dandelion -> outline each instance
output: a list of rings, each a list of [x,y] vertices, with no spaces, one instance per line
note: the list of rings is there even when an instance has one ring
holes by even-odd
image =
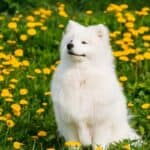
[[[20,89],[19,93],[21,94],[19,95],[24,95],[28,94],[28,89],[27,89],[24,88]]]
[[[21,149],[23,145],[23,143],[16,141],[14,142],[13,143],[13,148],[16,149]]]
[[[13,96],[9,90],[7,89],[2,89],[1,94],[2,97],[13,97]]]
[[[93,11],[91,10],[87,10],[85,13],[88,15],[92,15],[93,13]]]
[[[36,35],[37,31],[36,33],[36,30],[33,28],[27,30],[28,35],[32,36]]]
[[[149,109],[150,107],[150,103],[145,103],[141,105],[141,108],[144,109]]]
[[[13,141],[13,137],[7,137],[7,141]]]
[[[44,31],[48,30],[47,29],[47,27],[46,26],[42,26],[40,29]]]
[[[6,123],[9,128],[11,128],[15,126],[15,124],[13,120],[6,120]]]
[[[144,58],[150,60],[150,52],[145,52],[144,54]]]
[[[129,58],[126,56],[121,56],[120,55],[119,60],[124,61],[129,61]]]
[[[50,96],[51,94],[51,92],[47,91],[49,92],[45,92],[44,95],[46,96]]]
[[[135,60],[140,61],[144,60],[144,56],[140,54],[139,54],[135,56]]]
[[[17,23],[15,22],[12,22],[8,23],[8,28],[12,29],[16,29],[17,27]]]
[[[125,76],[120,76],[119,79],[120,81],[124,82],[128,80],[129,79]]]
[[[47,132],[42,130],[37,133],[37,134],[39,137],[43,137],[47,136]]]
[[[123,149],[126,150],[131,150],[130,144],[127,144],[123,146]]]
[[[21,34],[20,37],[21,42],[22,41],[26,41],[28,38],[29,37],[25,34]]]
[[[128,105],[128,107],[133,107],[135,105],[133,103],[129,102]]]
[[[15,103],[11,105],[12,110],[16,112],[19,111],[21,111],[21,108],[19,104]]]
[[[5,98],[5,101],[8,102],[13,102],[13,99],[11,98]]]
[[[24,99],[21,99],[19,102],[20,105],[28,105],[28,101]]]
[[[38,140],[39,138],[39,137],[35,135],[33,136],[32,137],[33,140]]]
[[[48,68],[44,68],[43,71],[44,74],[49,75],[51,72],[52,71]]]
[[[37,114],[41,114],[46,111],[44,110],[46,109],[41,108],[40,108],[37,110],[36,111]]]
[[[4,76],[0,75],[0,82],[4,81]]]
[[[17,79],[13,78],[9,81],[12,83],[17,83],[19,81]]]
[[[28,67],[30,64],[28,60],[23,60],[21,63],[23,66]]]
[[[68,147],[80,147],[81,145],[81,143],[76,141],[67,141],[69,142],[65,142],[65,146]]]
[[[43,106],[47,106],[49,104],[45,102],[42,103]]]
[[[150,119],[150,115],[149,114],[146,118],[149,120]]]
[[[15,56],[19,56],[17,57],[23,56],[23,50],[21,49],[16,49],[14,53],[15,53]]]
[[[143,38],[143,40],[148,41],[150,41],[150,35],[145,35],[141,38]]]
[[[35,73],[40,74],[42,71],[38,68],[37,67],[34,71]]]
[[[59,24],[58,27],[60,28],[64,28],[64,25],[63,24]]]
[[[2,46],[0,46],[0,51],[4,49],[4,47]]]

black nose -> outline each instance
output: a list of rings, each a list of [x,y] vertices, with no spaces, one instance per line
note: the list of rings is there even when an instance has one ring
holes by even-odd
[[[67,45],[67,49],[70,50],[75,46],[71,43],[70,43],[68,44]]]

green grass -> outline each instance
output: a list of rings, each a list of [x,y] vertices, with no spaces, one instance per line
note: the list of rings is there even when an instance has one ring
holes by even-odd
[[[9,1],[8,5],[9,9],[3,9],[5,13],[1,13],[0,17],[0,46],[3,46],[3,50],[0,50],[0,76],[4,76],[4,80],[0,82],[0,117],[9,116],[6,120],[11,119],[15,122],[15,126],[11,128],[8,127],[5,120],[0,120],[0,150],[9,150],[13,149],[13,142],[18,141],[23,143],[22,150],[46,150],[46,148],[54,147],[58,150],[64,149],[64,139],[60,137],[57,132],[57,126],[55,120],[51,99],[49,95],[45,95],[45,92],[50,91],[50,83],[54,69],[52,69],[58,65],[56,63],[59,59],[59,45],[64,28],[59,28],[60,23],[66,26],[69,19],[75,20],[85,25],[89,25],[103,23],[107,25],[111,32],[118,30],[122,33],[115,38],[110,40],[114,51],[123,50],[120,46],[115,43],[117,39],[122,39],[123,33],[127,32],[128,28],[126,28],[124,24],[117,22],[114,12],[105,13],[106,8],[112,1],[99,2],[95,1],[80,0],[79,3],[73,1],[69,2],[63,1],[65,4],[65,10],[69,17],[65,17],[58,15],[58,5],[56,2],[47,0],[43,1],[28,1],[22,3],[19,1]],[[124,91],[128,102],[133,103],[133,107],[129,107],[129,112],[133,115],[131,119],[131,125],[142,138],[143,144],[139,146],[135,146],[133,141],[125,140],[110,146],[109,150],[122,150],[124,144],[131,144],[131,149],[136,150],[150,150],[150,119],[146,118],[150,115],[150,107],[146,109],[142,109],[141,106],[145,103],[149,103],[150,95],[149,96],[150,86],[150,67],[149,60],[145,58],[142,60],[136,60],[136,62],[132,62],[135,58],[136,55],[141,54],[144,58],[144,53],[150,52],[150,46],[145,47],[143,43],[149,43],[149,41],[145,41],[142,39],[143,35],[149,34],[149,32],[145,32],[136,37],[132,36],[134,43],[133,49],[140,48],[140,53],[136,50],[134,54],[127,55],[130,61],[122,61],[116,56],[116,67],[118,78],[123,75],[128,77],[127,81],[123,83]],[[129,9],[122,12],[124,14],[129,11],[136,17],[135,26],[136,29],[142,26],[149,26],[150,22],[150,15],[142,16],[142,17],[135,14],[135,10],[139,10],[145,6],[150,4],[146,1],[136,1],[136,3],[129,1],[124,1],[129,4]],[[33,36],[28,35],[28,40],[24,42],[20,40],[20,34],[27,34],[27,21],[25,17],[32,15],[38,23],[44,21],[42,26],[46,26],[48,30],[44,31],[39,27],[35,27],[37,33]],[[14,62],[9,58],[14,57],[14,51],[19,48],[23,49],[24,55],[20,57],[16,56],[19,64],[24,60],[28,60],[30,64],[27,66],[14,67]],[[21,106],[21,115],[16,117],[10,106],[14,103],[19,103],[21,99],[26,99],[29,105]],[[33,10],[38,10],[41,6],[52,11],[52,15],[44,17],[41,21],[42,15],[38,16],[33,14]],[[18,19],[18,15],[23,15],[17,23],[17,30],[8,29],[8,24],[15,15]],[[6,101],[9,96],[2,97],[2,89],[9,89],[13,96],[11,102]],[[47,131],[47,137],[40,137],[36,140],[31,137],[34,136],[41,130]],[[28,93],[25,95],[20,95],[18,91],[22,88],[28,89]],[[10,84],[12,78],[18,79],[17,84],[13,83],[14,89]],[[51,72],[52,73],[44,74],[43,69],[48,67]],[[87,10],[93,10],[93,14],[88,16],[85,12]],[[44,112],[40,114],[35,112],[40,108],[44,108]],[[17,44],[8,44],[7,40],[15,40]],[[34,71],[37,67],[42,71],[39,74]],[[12,14],[9,10],[11,7],[15,8]],[[8,137],[13,137],[12,141],[8,141]],[[116,3],[121,4],[121,0]],[[7,69],[9,74],[5,73]],[[18,12],[15,14],[16,8]],[[46,107],[43,103],[47,103]],[[4,37],[1,38],[1,33]]]

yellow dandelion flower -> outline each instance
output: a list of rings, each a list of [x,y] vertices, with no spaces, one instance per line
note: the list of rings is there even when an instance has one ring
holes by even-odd
[[[33,28],[31,28],[27,30],[28,35],[33,36],[37,34],[36,30]]]
[[[88,15],[92,15],[93,13],[93,11],[91,10],[87,10],[85,13]]]
[[[148,47],[146,48],[150,47],[150,43],[146,42],[144,42],[144,47]]]
[[[125,23],[126,21],[127,20],[123,17],[118,17],[117,20],[119,23]]]
[[[0,116],[0,121],[6,121],[8,119],[4,116]]]
[[[12,110],[16,112],[19,111],[21,111],[21,106],[19,104],[15,103],[11,105]]]
[[[4,49],[4,46],[0,46],[0,51]]]
[[[150,115],[149,115],[145,118],[150,119]]]
[[[44,31],[48,30],[47,29],[47,27],[46,26],[42,26],[40,29]]]
[[[126,150],[131,150],[130,144],[127,144],[123,146],[123,149]]]
[[[48,75],[49,73],[50,75],[51,71],[49,68],[44,68],[43,71],[43,73]]]
[[[14,142],[13,143],[13,148],[16,149],[21,149],[23,145],[23,143],[16,141]]]
[[[150,103],[145,103],[141,105],[141,108],[144,109],[149,109],[150,107]]]
[[[12,83],[17,83],[19,81],[17,79],[13,78],[9,81]]]
[[[40,74],[42,72],[41,69],[37,68],[34,70],[35,73]]]
[[[139,54],[135,56],[135,60],[140,61],[144,60],[144,56],[141,54]]]
[[[34,17],[30,15],[31,16],[27,16],[26,19],[27,21],[31,21],[31,22],[35,21],[35,18]]]
[[[58,27],[60,28],[64,28],[64,25],[63,24],[59,24]]]
[[[37,134],[39,137],[43,137],[47,136],[47,132],[42,130],[37,133]]]
[[[27,89],[24,88],[20,89],[19,93],[21,94],[19,95],[24,95],[28,94],[28,89]]]
[[[1,94],[2,97],[13,97],[13,96],[9,90],[7,89],[2,89]]]
[[[144,58],[149,60],[150,58],[150,52],[145,52],[144,54]]]
[[[24,99],[21,99],[19,102],[20,105],[28,105],[28,101]]]
[[[39,137],[35,135],[33,136],[32,137],[33,140],[38,140],[39,138]]]
[[[96,146],[96,149],[94,150],[103,150],[102,146]]]
[[[0,39],[3,39],[3,34],[0,34]]]
[[[5,116],[7,120],[12,118],[12,115],[9,113],[8,112]]]
[[[133,107],[135,105],[133,103],[129,102],[128,105],[128,107]]]
[[[150,41],[150,35],[145,35],[141,38],[143,38],[143,40],[148,41]]]
[[[56,67],[53,65],[51,65],[50,69],[54,71],[56,70]]]
[[[4,76],[0,75],[0,82],[4,81]]]
[[[66,10],[61,10],[61,12],[60,10],[58,14],[63,17],[67,18],[68,16],[68,14],[64,11]]]
[[[43,106],[47,106],[49,104],[45,102],[42,103]]]
[[[13,137],[7,137],[7,141],[13,141]]]
[[[23,49],[16,49],[14,53],[15,53],[15,56],[19,56],[17,57],[23,56]]]
[[[16,86],[13,84],[9,84],[9,88],[11,89],[15,89]]]
[[[50,96],[51,94],[51,92],[47,91],[49,92],[45,92],[44,95],[46,96]]]
[[[15,124],[13,120],[6,120],[6,123],[9,128],[11,128],[15,126]]]
[[[16,44],[16,41],[14,40],[7,40],[7,43],[12,45]]]
[[[30,79],[34,80],[35,78],[35,76],[29,75],[25,76],[29,79]]]
[[[65,146],[68,147],[80,147],[81,145],[81,143],[76,141],[67,141],[69,142],[65,142]]]
[[[36,111],[37,114],[41,114],[46,111],[44,110],[46,109],[41,108],[40,108],[37,110]]]
[[[21,34],[20,37],[21,42],[22,41],[26,41],[28,38],[29,37],[25,34]]]
[[[12,102],[15,101],[11,98],[5,98],[5,101],[8,102]]]
[[[129,79],[125,76],[120,76],[119,79],[120,81],[124,82],[128,80]]]
[[[12,29],[16,29],[17,27],[17,23],[15,22],[12,22],[8,23],[8,28]]]
[[[130,22],[128,22],[124,25],[128,28],[133,28],[134,27],[134,23]]]
[[[21,63],[23,66],[28,67],[30,64],[28,60],[23,60]]]
[[[119,60],[123,61],[127,61],[125,62],[129,61],[129,58],[127,56],[121,56],[120,55]]]

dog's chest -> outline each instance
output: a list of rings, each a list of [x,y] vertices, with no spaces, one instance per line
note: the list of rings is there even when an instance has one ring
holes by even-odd
[[[100,90],[99,84],[98,81],[99,75],[93,72],[89,73],[91,72],[84,71],[74,70],[69,72],[62,77],[61,85],[62,89],[61,105],[62,109],[62,113],[70,118],[74,120],[87,120],[91,118],[93,118],[94,112],[94,110],[97,104],[97,100]]]

